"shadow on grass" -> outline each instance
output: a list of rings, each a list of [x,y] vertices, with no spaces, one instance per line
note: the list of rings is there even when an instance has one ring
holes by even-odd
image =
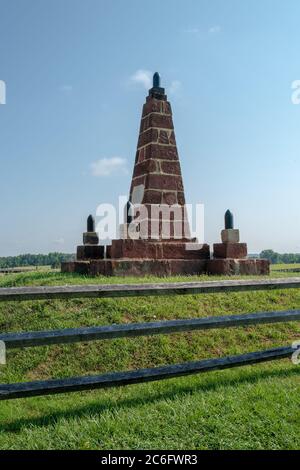
[[[59,410],[34,418],[21,418],[9,423],[0,423],[0,431],[11,432],[18,432],[24,427],[41,427],[55,424],[60,419],[79,418],[87,415],[98,414],[108,410],[113,411],[122,408],[127,408],[154,403],[159,400],[172,399],[189,394],[197,392],[203,392],[216,391],[222,387],[227,387],[245,384],[254,384],[262,380],[277,378],[286,378],[299,374],[299,368],[292,368],[288,369],[252,371],[247,372],[241,377],[211,377],[203,383],[197,383],[186,386],[182,386],[180,383],[170,384],[170,390],[157,390],[154,394],[150,393],[131,398],[126,398],[115,403],[108,399],[101,399],[94,403],[90,403],[84,406],[79,406],[65,410]]]

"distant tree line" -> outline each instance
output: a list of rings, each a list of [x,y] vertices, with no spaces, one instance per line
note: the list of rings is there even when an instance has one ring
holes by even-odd
[[[259,256],[262,258],[268,259],[271,263],[276,264],[281,263],[285,264],[289,264],[300,263],[300,253],[288,253],[282,254],[275,252],[271,249],[267,249],[262,251]]]
[[[61,262],[68,261],[72,261],[75,257],[75,255],[55,252],[47,254],[24,254],[16,256],[4,257],[0,257],[0,268],[12,268],[26,266],[51,266],[52,268],[56,268],[60,266]]]

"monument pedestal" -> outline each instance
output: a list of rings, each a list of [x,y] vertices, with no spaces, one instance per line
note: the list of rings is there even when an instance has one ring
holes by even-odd
[[[265,275],[269,274],[269,261],[264,259],[251,259],[247,258],[247,243],[240,243],[240,239],[239,230],[233,228],[233,216],[230,211],[227,211],[225,215],[225,228],[221,233],[222,243],[213,244],[213,258],[207,262],[207,270],[208,274],[217,275]]]
[[[77,258],[75,262],[62,263],[62,272],[73,272],[89,275],[121,276],[130,275],[138,276],[149,275],[162,276],[212,274],[267,274],[269,270],[268,261],[247,259],[247,244],[239,242],[239,231],[233,228],[233,217],[229,210],[225,215],[225,229],[221,233],[222,243],[214,244],[213,255],[214,259],[210,259],[210,250],[207,244],[199,245],[196,240],[191,238],[185,202],[184,189],[174,130],[171,107],[164,90],[160,85],[160,76],[155,72],[153,79],[153,86],[150,90],[143,108],[134,167],[124,223],[120,228],[120,239],[112,241],[111,245],[106,248],[100,245],[93,217],[88,217],[87,230],[83,237],[83,244],[77,248]]]
[[[204,273],[210,256],[209,246],[199,244],[194,240],[187,241],[179,240],[163,240],[159,241],[122,239],[118,240],[113,240],[111,245],[106,247],[106,258],[104,259],[102,255],[103,246],[98,246],[99,250],[99,257],[96,252],[89,257],[82,258],[77,256],[76,262],[70,262],[62,263],[62,272],[75,272],[90,275],[122,276],[131,275],[139,276],[152,275],[160,276],[183,275],[195,275]],[[81,250],[82,246],[77,248]]]

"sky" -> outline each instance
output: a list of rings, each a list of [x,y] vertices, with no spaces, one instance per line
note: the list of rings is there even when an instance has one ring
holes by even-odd
[[[82,237],[88,214],[94,214],[100,203],[117,203],[119,195],[128,195],[135,154],[142,107],[148,92],[150,74],[158,70],[171,102],[187,202],[205,204],[205,241],[210,244],[219,242],[225,210],[229,208],[235,216],[235,226],[240,229],[241,241],[248,243],[248,250],[253,253],[269,248],[279,252],[300,252],[300,157],[300,105],[292,102],[292,84],[300,79],[299,28],[300,3],[295,0],[163,0],[0,0],[0,84],[6,84],[6,101],[0,107],[0,257],[25,253],[74,252]]]

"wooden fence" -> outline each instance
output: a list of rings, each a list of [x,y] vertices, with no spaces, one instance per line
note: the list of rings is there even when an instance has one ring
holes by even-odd
[[[0,334],[0,341],[4,342],[7,349],[80,342],[147,335],[168,334],[187,331],[235,327],[251,325],[296,321],[300,321],[300,310],[267,312],[189,319],[93,327],[31,332],[11,333]],[[75,377],[64,379],[7,384],[0,384],[0,400],[87,390],[159,380],[191,374],[248,365],[290,357],[295,350],[291,345],[239,355],[191,362],[133,371],[116,372],[92,376]],[[130,285],[121,285],[50,287],[20,288],[0,289],[0,300],[7,301],[59,298],[90,297],[121,297],[137,295],[158,295],[189,294],[213,292],[256,290],[279,288],[300,288],[300,278],[293,279],[284,279],[249,281],[224,281]]]

